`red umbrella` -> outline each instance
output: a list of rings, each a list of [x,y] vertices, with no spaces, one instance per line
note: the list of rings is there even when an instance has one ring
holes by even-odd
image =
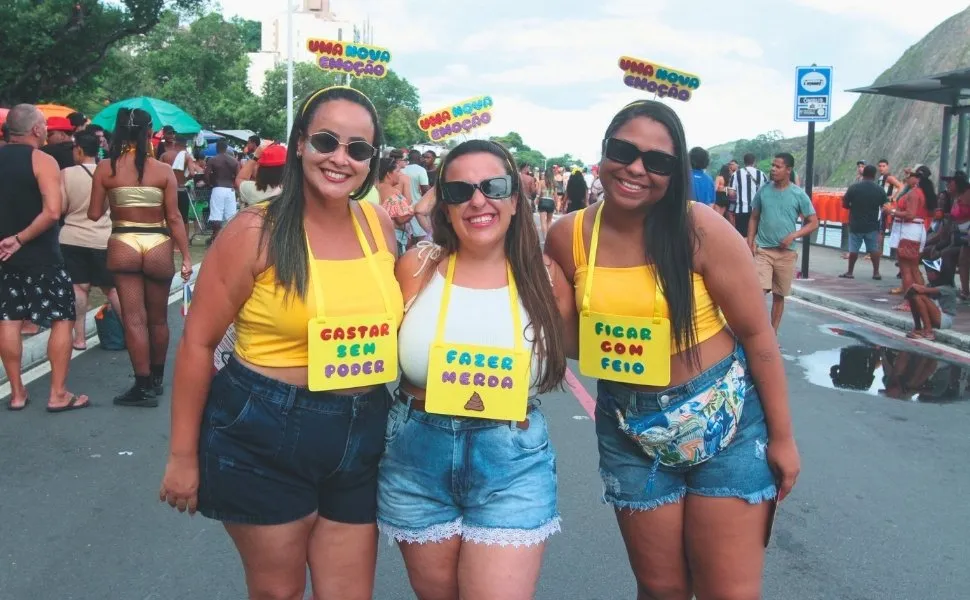
[[[0,125],[1,125],[6,122],[4,121],[6,120],[9,109],[4,108],[0,108]]]

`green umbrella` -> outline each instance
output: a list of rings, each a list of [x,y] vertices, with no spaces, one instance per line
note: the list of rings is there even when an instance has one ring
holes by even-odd
[[[193,117],[177,106],[159,99],[144,96],[123,100],[110,105],[97,114],[93,119],[93,123],[99,125],[108,131],[113,131],[117,117],[118,111],[122,108],[135,108],[144,110],[151,115],[153,127],[157,131],[167,125],[171,125],[178,134],[195,134],[201,131],[202,127]]]

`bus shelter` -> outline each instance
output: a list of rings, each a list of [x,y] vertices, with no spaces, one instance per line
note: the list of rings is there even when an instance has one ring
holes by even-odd
[[[943,117],[940,156],[939,177],[947,176],[953,170],[967,170],[967,163],[970,158],[970,67],[960,69],[918,79],[897,83],[852,89],[848,92],[879,95],[935,103],[943,106]],[[957,118],[957,129],[955,159],[951,168],[951,142],[952,120]]]

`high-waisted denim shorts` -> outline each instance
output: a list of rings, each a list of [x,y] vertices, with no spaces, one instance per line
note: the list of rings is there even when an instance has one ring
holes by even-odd
[[[453,417],[432,414],[411,408],[412,396],[398,391],[399,400],[393,404],[387,424],[385,453],[380,465],[378,492],[378,524],[382,532],[400,542],[415,543],[437,542],[459,535],[466,541],[488,544],[523,546],[540,544],[560,529],[557,501],[556,461],[545,419],[538,409],[530,408],[525,429],[508,421]]]
[[[620,383],[603,380],[597,382],[596,428],[600,460],[600,472],[604,486],[604,500],[619,509],[649,510],[665,504],[677,502],[687,494],[714,497],[737,497],[753,504],[772,499],[776,494],[775,480],[766,460],[767,432],[761,401],[750,375],[746,375],[748,385],[738,429],[733,440],[715,456],[698,465],[683,467],[670,467],[657,463],[619,429],[616,411],[632,416],[653,413],[707,390],[723,377],[736,359],[747,371],[747,360],[739,344],[733,353],[686,383],[658,393],[638,392]]]
[[[337,522],[361,524],[376,522],[377,471],[384,444],[384,434],[391,397],[383,384],[364,394],[342,395],[326,392],[315,392],[274,380],[252,371],[233,358],[214,376],[203,417],[200,435],[199,458],[200,477],[199,508],[202,515],[228,523],[281,524],[295,521],[314,513]]]

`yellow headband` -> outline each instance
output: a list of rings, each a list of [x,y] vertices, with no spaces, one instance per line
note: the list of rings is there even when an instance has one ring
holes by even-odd
[[[348,86],[342,86],[338,85],[322,88],[313,93],[305,102],[300,114],[302,118],[305,115],[307,110],[315,99],[327,92],[340,89],[352,91],[366,101],[370,108],[376,110],[371,100],[363,93],[359,90]]]

